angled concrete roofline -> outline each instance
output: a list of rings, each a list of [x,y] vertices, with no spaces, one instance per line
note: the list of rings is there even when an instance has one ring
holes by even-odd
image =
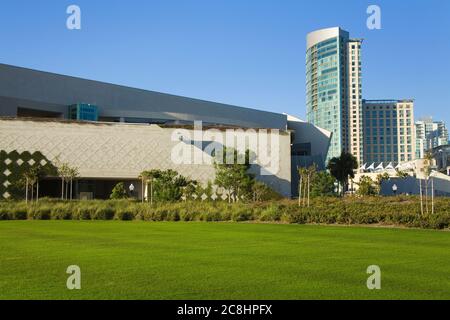
[[[76,120],[68,119],[50,118],[28,117],[4,117],[0,116],[0,121],[23,122],[51,123],[68,124],[73,124],[85,126],[93,125],[94,126],[118,126],[122,127],[126,126],[131,127],[148,127],[170,129],[183,129],[192,130],[196,127],[192,124],[158,124],[136,123],[126,123],[110,122],[98,121]],[[232,130],[244,130],[249,128],[239,126],[223,125],[218,125],[202,124],[202,130],[214,129],[219,131]],[[290,132],[293,130],[285,129],[275,129],[281,134],[285,134]],[[256,130],[274,130],[271,128],[256,128]]]
[[[58,73],[47,71],[38,70],[29,68],[0,63],[0,67],[2,67],[32,72],[50,75],[51,76],[61,77],[95,83],[124,89],[133,90],[141,92],[167,96],[175,98],[185,99],[205,103],[209,103],[217,105],[225,106],[233,108],[248,110],[262,112],[270,114],[279,115],[279,113],[271,111],[267,111],[254,108],[225,103],[190,97],[172,94],[170,93],[156,91],[124,85],[98,80],[95,80]],[[87,103],[87,101],[82,101],[79,103]]]
[[[327,40],[333,38],[340,36],[347,38],[349,37],[349,32],[346,31],[339,27],[330,27],[332,28],[327,28],[321,29],[311,32],[307,35],[307,50],[319,43]]]
[[[188,121],[201,120],[205,122],[248,127],[286,129],[286,117],[280,113],[233,105],[158,92],[59,74],[3,64],[0,63],[0,98],[20,100],[22,107],[43,110],[49,107],[49,111],[67,113],[66,106],[78,103],[89,103],[97,106],[101,117],[147,118],[158,119]],[[0,109],[0,115],[14,115],[10,111],[2,113]],[[14,102],[18,106],[19,102]]]
[[[282,113],[285,114],[287,117],[288,122],[294,122],[307,123],[312,126],[316,128],[326,136],[330,138],[331,138],[332,134],[332,132],[307,122],[295,116],[286,113]]]

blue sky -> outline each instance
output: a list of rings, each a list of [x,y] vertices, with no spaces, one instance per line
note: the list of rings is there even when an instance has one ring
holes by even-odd
[[[37,1],[11,0],[0,3],[0,62],[15,65],[164,92],[277,112],[285,112],[305,117],[305,37],[308,32],[325,27],[340,26],[349,31],[352,37],[365,39],[363,47],[363,96],[368,99],[389,98],[416,98],[416,117],[430,115],[450,123],[450,18],[450,0],[373,1],[357,0],[333,1],[288,1],[202,0],[182,1],[162,0],[158,1],[80,0],[43,0]],[[66,28],[66,7],[71,4],[80,5],[82,12],[82,31],[71,31]],[[366,26],[366,8],[371,4],[380,5],[382,12],[382,30],[368,30]]]

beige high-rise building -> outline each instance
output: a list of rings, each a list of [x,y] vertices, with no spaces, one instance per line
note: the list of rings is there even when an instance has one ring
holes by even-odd
[[[347,122],[347,126],[344,126],[344,131],[348,130],[345,135],[348,143],[346,150],[357,158],[358,162],[362,163],[364,159],[363,156],[363,130],[361,130],[362,124],[362,89],[361,66],[361,46],[362,40],[356,39],[350,39],[347,45],[348,69],[348,104],[349,108],[345,111],[349,112],[346,116]]]
[[[374,163],[377,167],[381,162],[385,165],[390,163],[397,164],[409,161],[415,160],[416,156],[415,152],[416,142],[414,120],[414,101],[410,99],[405,100],[363,100],[364,142],[364,162],[369,166]]]

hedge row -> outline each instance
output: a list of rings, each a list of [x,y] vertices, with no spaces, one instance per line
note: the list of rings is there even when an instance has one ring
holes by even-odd
[[[413,197],[404,197],[388,198],[374,197],[372,198],[348,198],[344,199],[332,198],[325,198],[313,199],[309,208],[299,207],[296,201],[281,201],[269,203],[242,203],[230,204],[222,202],[198,202],[158,204],[154,206],[125,200],[119,201],[82,201],[66,202],[47,200],[42,200],[38,203],[27,205],[23,202],[0,202],[0,220],[128,220],[161,221],[245,221],[278,222],[302,224],[368,224],[393,225],[434,229],[445,229],[450,227],[450,199],[442,198],[435,200],[435,214],[421,214],[419,198]],[[431,213],[431,202],[428,209]]]

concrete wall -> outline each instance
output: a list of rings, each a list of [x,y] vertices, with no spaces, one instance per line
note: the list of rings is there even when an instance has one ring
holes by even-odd
[[[274,128],[286,130],[287,121],[285,115],[194,99],[99,82],[0,64],[0,97],[18,99],[13,103],[17,104],[25,102],[34,103],[38,109],[51,107],[54,112],[56,108],[60,112],[67,113],[67,106],[78,103],[89,103],[99,106],[99,117],[120,117],[177,120],[189,121],[200,120],[207,122],[244,127],[265,128]],[[0,116],[15,116],[15,111],[0,100]]]
[[[322,129],[310,123],[301,120],[295,117],[288,115],[288,128],[294,132],[294,138],[293,143],[311,143],[311,157],[314,157],[316,159],[321,159],[321,160],[325,166],[325,161],[328,151],[332,134],[332,133],[324,129]]]
[[[215,170],[212,164],[177,164],[172,161],[171,154],[175,146],[179,146],[182,142],[172,137],[181,129],[164,128],[154,125],[143,125],[77,122],[10,119],[0,119],[0,149],[9,153],[13,151],[24,152],[40,152],[53,163],[57,157],[63,162],[67,162],[72,166],[79,168],[80,175],[84,178],[109,178],[136,179],[142,171],[155,168],[162,169],[173,169],[186,176],[204,183],[214,180]],[[279,137],[279,149],[269,148],[271,159],[279,159],[279,166],[273,175],[261,175],[261,166],[253,165],[251,169],[258,179],[265,182],[281,194],[287,197],[291,196],[291,176],[290,133],[282,132]],[[4,183],[7,179],[7,175],[0,171],[0,183]],[[184,130],[184,132],[193,135],[192,130]]]
[[[428,197],[431,197],[432,191],[432,187],[434,191],[434,196],[443,196],[450,197],[450,177],[443,175],[441,176],[433,176],[428,179],[428,181],[424,179],[419,179],[415,177],[399,178],[394,178],[383,182],[381,186],[381,194],[386,196],[390,196],[395,195],[392,188],[395,183],[398,189],[396,194],[420,195],[420,183],[422,183],[422,193],[425,197],[425,187],[428,183]]]
[[[309,143],[311,146],[311,154],[307,156],[292,156],[291,167],[291,171],[292,181],[291,188],[293,196],[298,196],[298,186],[299,180],[297,168],[300,167],[308,167],[314,164],[316,165],[318,170],[325,170],[327,164],[325,163],[332,134],[331,132],[320,128],[310,123],[301,120],[288,114],[288,126],[289,130],[292,130],[294,137],[292,143],[297,144],[302,144]]]

